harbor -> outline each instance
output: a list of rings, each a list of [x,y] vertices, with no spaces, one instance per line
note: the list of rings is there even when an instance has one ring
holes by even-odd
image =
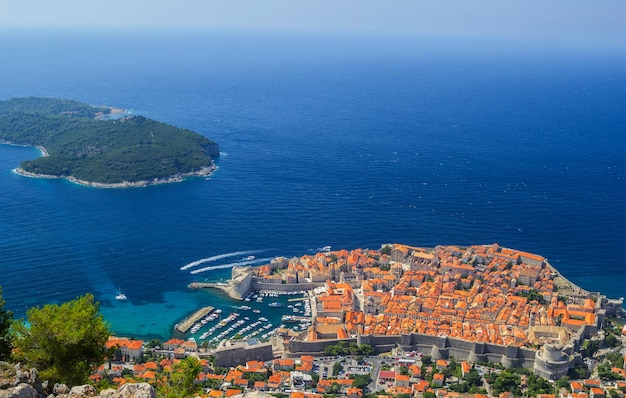
[[[252,291],[241,300],[228,298],[224,304],[217,304],[215,308],[211,307],[204,307],[175,326],[176,331],[182,333],[184,337],[206,347],[214,347],[225,339],[238,339],[242,340],[255,339],[266,341],[279,331],[303,332],[312,324],[310,303],[308,295],[304,292]],[[294,295],[302,295],[295,298]]]

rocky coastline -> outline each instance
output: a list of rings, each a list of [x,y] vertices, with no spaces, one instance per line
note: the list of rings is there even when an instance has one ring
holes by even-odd
[[[122,188],[143,187],[168,183],[181,182],[186,178],[191,177],[209,177],[217,170],[217,166],[212,165],[193,172],[177,174],[166,178],[156,178],[151,180],[133,181],[125,181],[118,183],[104,183],[81,180],[71,176],[65,177],[53,175],[38,174],[25,171],[20,167],[13,169],[14,173],[27,177],[34,178],[44,178],[48,179],[59,178],[63,178],[73,183],[84,186],[99,188]],[[46,150],[43,148],[42,153]]]

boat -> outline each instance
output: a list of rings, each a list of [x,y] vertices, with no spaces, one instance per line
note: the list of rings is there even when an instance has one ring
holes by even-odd
[[[324,246],[318,249],[319,251],[324,252],[330,252],[331,248],[331,246],[329,245],[325,246]]]
[[[115,297],[116,300],[127,300],[127,296],[120,290],[122,289],[118,289],[118,291]]]
[[[282,303],[281,303],[277,301],[273,302],[272,302],[267,306],[277,308],[282,307]]]
[[[242,260],[247,261],[251,261],[255,259],[256,257],[253,255],[251,255],[246,257]]]

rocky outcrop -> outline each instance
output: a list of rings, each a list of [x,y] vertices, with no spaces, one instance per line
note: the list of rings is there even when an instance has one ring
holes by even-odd
[[[39,398],[40,395],[38,394],[37,390],[30,385],[25,383],[22,383],[17,386],[13,387],[6,390],[0,390],[0,398]]]
[[[124,385],[117,389],[107,389],[98,394],[95,388],[90,385],[75,386],[71,388],[63,384],[55,384],[49,391],[47,382],[42,382],[39,380],[37,370],[33,368],[30,369],[24,368],[19,364],[15,365],[4,362],[0,362],[0,398],[105,398],[156,398],[156,393],[153,387],[147,383],[129,383]]]

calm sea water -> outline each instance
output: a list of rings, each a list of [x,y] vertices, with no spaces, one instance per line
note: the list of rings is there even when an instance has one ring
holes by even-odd
[[[92,291],[115,332],[138,337],[170,337],[174,323],[200,306],[217,305],[226,308],[240,304],[214,292],[190,291],[185,285],[194,280],[225,280],[231,273],[227,266],[253,253],[258,259],[306,254],[328,244],[334,249],[375,248],[389,241],[425,247],[440,244],[498,244],[541,254],[581,287],[618,298],[626,293],[626,275],[622,255],[626,230],[626,57],[617,54],[526,46],[401,39],[344,38],[213,33],[164,35],[80,34],[32,34],[1,32],[0,99],[24,96],[68,97],[92,104],[130,108],[132,112],[196,131],[218,141],[223,153],[213,178],[139,189],[107,190],[81,187],[62,180],[29,179],[10,172],[22,160],[39,156],[37,149],[0,145],[0,282],[7,305],[20,317],[29,307],[67,300]],[[113,299],[119,286],[130,299],[124,303]],[[206,262],[182,271],[181,267],[201,259]],[[188,271],[213,266],[218,268],[195,274]]]

